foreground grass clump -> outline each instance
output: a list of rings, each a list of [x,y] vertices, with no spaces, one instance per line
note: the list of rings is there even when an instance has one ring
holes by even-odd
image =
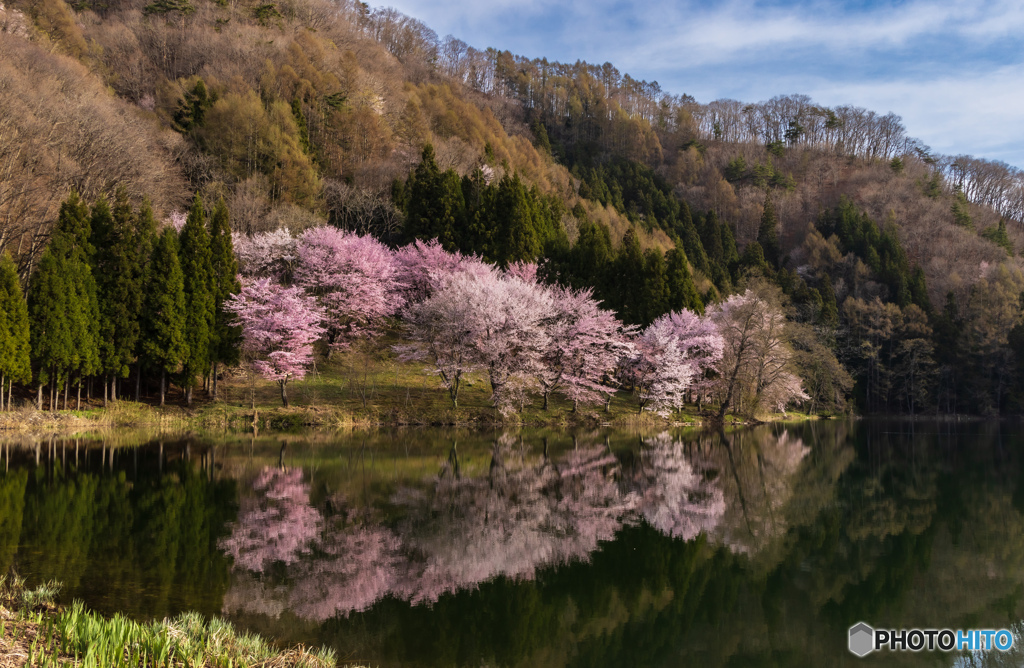
[[[331,668],[337,664],[333,652],[328,649],[313,651],[301,646],[282,650],[271,645],[257,635],[239,633],[228,622],[215,618],[207,620],[197,613],[185,613],[173,619],[140,624],[119,614],[109,619],[87,610],[81,601],[75,601],[69,608],[59,609],[52,604],[60,585],[50,583],[33,590],[26,589],[22,579],[0,577],[0,666],[23,665],[44,667],[69,665],[96,668],[152,667],[157,668],[243,668],[251,666],[265,668]]]

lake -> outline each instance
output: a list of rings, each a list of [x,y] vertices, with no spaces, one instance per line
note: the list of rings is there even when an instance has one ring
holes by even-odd
[[[344,663],[378,666],[668,666],[1023,665],[1024,605],[1024,428],[1012,423],[860,420],[775,424],[726,432],[512,431],[489,433],[435,429],[186,436],[120,433],[113,437],[0,439],[0,570],[13,567],[33,584],[52,579],[65,583],[60,600],[81,599],[96,610],[150,620],[188,610],[220,616],[281,643],[330,644]],[[1011,629],[1019,641],[1009,653],[876,652],[860,660],[847,651],[847,629],[861,620],[877,628]]]

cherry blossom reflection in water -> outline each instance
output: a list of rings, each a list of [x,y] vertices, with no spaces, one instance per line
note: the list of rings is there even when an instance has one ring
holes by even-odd
[[[750,546],[722,521],[741,523],[745,516],[734,479],[743,481],[752,473],[726,474],[728,459],[724,450],[702,454],[665,434],[646,439],[627,470],[606,446],[578,446],[555,459],[527,454],[515,437],[503,436],[494,441],[487,475],[463,478],[455,450],[434,480],[425,487],[402,487],[387,500],[393,511],[386,522],[378,511],[345,507],[342,499],[324,505],[332,514],[310,505],[309,484],[302,481],[302,470],[263,469],[253,485],[254,498],[243,500],[239,518],[221,547],[236,560],[234,581],[224,600],[225,612],[278,616],[285,612],[315,622],[366,610],[387,595],[413,604],[434,603],[443,595],[473,588],[497,577],[530,581],[541,568],[585,560],[625,524],[645,521],[664,534],[687,541],[703,533],[745,552]],[[800,441],[784,435],[761,447],[764,461],[790,475],[808,451]],[[769,505],[779,504],[784,493],[784,482],[771,489]]]

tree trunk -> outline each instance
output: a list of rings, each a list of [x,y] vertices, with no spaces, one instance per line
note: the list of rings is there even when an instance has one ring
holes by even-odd
[[[166,383],[166,371],[161,368],[160,389],[160,399],[159,404],[161,407],[165,405]]]
[[[136,376],[135,399],[136,403],[140,402],[141,392],[141,360],[136,365]]]
[[[42,411],[43,393],[43,384],[40,382],[37,387],[37,410]]]
[[[185,398],[187,407],[191,407],[192,403],[192,398],[193,388],[191,384],[185,388]]]
[[[549,408],[549,393],[548,391],[544,391],[543,396],[544,401],[543,406],[543,410],[547,411]]]
[[[218,370],[218,366],[217,362],[213,362],[212,383],[212,399],[217,401],[218,393],[217,380]]]
[[[76,410],[81,410],[81,397],[82,381],[81,376],[77,385],[77,391]]]
[[[70,372],[68,376],[65,380],[64,393],[64,410],[68,410],[68,395],[70,380]]]
[[[102,377],[103,393],[103,407],[106,408],[108,404],[108,385],[106,377]]]
[[[0,374],[0,411],[4,410],[4,392],[6,379],[5,375]]]
[[[286,389],[286,381],[280,381],[281,395],[283,403],[283,406],[287,408],[289,406],[287,394]]]
[[[13,379],[8,381],[8,393],[7,408],[9,411],[12,410],[12,401],[13,383]]]

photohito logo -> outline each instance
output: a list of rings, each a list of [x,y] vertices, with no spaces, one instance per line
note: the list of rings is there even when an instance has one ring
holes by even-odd
[[[873,651],[884,649],[892,651],[931,651],[938,650],[946,652],[956,650],[985,651],[989,650],[1008,651],[1014,646],[1014,635],[1007,629],[994,630],[990,629],[961,630],[939,629],[875,629],[862,621],[849,628],[848,645],[850,652],[861,658]]]

